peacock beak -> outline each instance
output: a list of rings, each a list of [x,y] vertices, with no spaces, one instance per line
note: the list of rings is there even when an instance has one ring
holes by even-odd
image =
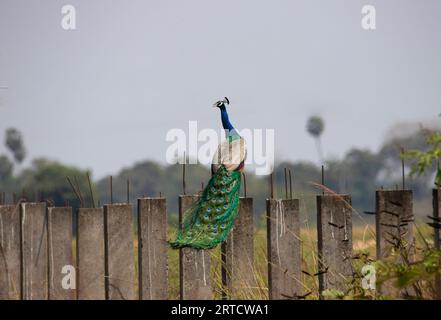
[[[223,105],[223,101],[217,101],[217,102],[213,104],[213,105],[214,108],[219,107],[217,108],[221,107],[222,103]]]

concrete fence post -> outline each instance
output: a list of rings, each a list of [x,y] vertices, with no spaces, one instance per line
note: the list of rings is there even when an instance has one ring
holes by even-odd
[[[21,298],[21,262],[20,239],[20,207],[17,205],[1,205],[0,208],[0,300],[17,300]]]
[[[79,208],[77,216],[77,236],[76,240],[77,264],[77,296],[79,300],[103,300],[106,298],[105,287],[105,258],[104,219],[103,208]]]
[[[47,211],[48,217],[48,236],[49,270],[49,300],[75,300],[76,294],[75,283],[70,284],[70,281],[74,281],[75,277],[70,278],[64,285],[69,287],[63,288],[63,280],[66,276],[71,277],[70,272],[74,270],[73,251],[73,219],[71,207],[48,207]]]
[[[268,257],[268,271],[269,299],[295,299],[302,294],[301,275],[301,243],[300,232],[299,209],[299,199],[287,199],[281,200],[271,199],[267,199],[267,235]]]
[[[45,203],[21,203],[21,235],[22,257],[22,298],[26,300],[44,300],[48,299],[48,273],[47,228],[47,216]]]
[[[255,285],[254,276],[254,255],[253,251],[254,247],[253,242],[254,229],[253,216],[253,198],[240,198],[240,203],[238,215],[234,224],[234,227],[229,236],[226,242],[221,245],[222,257],[222,280],[224,296],[235,299],[241,299],[250,298]]]
[[[433,201],[433,221],[431,222],[439,226],[441,225],[441,189],[432,189]],[[441,279],[440,275],[435,275],[435,297],[437,300],[441,300]],[[434,227],[434,247],[436,250],[440,250],[440,231],[439,227]],[[441,261],[438,262],[441,263]]]
[[[210,275],[210,250],[199,250],[187,247],[185,247],[180,249],[180,254],[179,258],[180,262],[180,298],[183,300],[208,300],[213,298]],[[179,218],[180,224],[182,224],[184,213],[188,209],[200,198],[196,195],[181,195],[179,198]]]
[[[139,281],[140,287],[139,294],[139,298],[145,300],[159,300],[168,298],[168,270],[167,251],[168,247],[167,240],[167,223],[166,202],[166,198],[142,198],[138,200],[138,251]]]
[[[352,258],[352,216],[351,197],[348,195],[327,194],[317,196],[317,222],[319,273],[319,293],[321,297],[324,290],[331,289],[335,289],[345,292],[346,286],[347,278],[353,275]]]
[[[104,206],[104,229],[105,238],[106,282],[106,298],[110,300],[134,300],[136,297],[136,291],[138,284],[135,275],[134,242],[134,238],[132,214],[132,204],[119,203],[117,204],[109,204]]]
[[[377,259],[383,259],[391,256],[394,251],[400,253],[396,255],[398,262],[402,261],[401,255],[405,255],[409,262],[413,261],[415,246],[413,232],[413,228],[414,220],[412,204],[412,190],[378,190],[376,193],[376,235]],[[392,281],[386,281],[378,290],[380,293],[391,296],[400,296],[408,289],[405,289],[401,292],[393,286]]]

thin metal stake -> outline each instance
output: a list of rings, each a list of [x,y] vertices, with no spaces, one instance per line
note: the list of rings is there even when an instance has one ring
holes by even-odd
[[[288,199],[288,186],[287,173],[287,169],[285,166],[284,170],[284,174],[285,188],[285,199]]]
[[[186,176],[186,165],[185,167],[186,161],[185,153],[184,151],[184,155],[183,172],[182,180],[183,186],[183,195],[186,195],[186,184],[185,180]]]
[[[405,165],[403,156],[404,154],[404,148],[401,148],[401,152],[402,168],[402,189],[405,190]]]
[[[324,173],[324,165],[322,165],[321,168],[321,179],[322,191],[322,195],[324,195],[325,180]]]
[[[82,204],[81,199],[77,191],[69,177],[67,177],[67,179],[73,191],[77,197],[80,202],[81,208],[82,206]],[[21,197],[24,198],[24,196]]]
[[[273,171],[270,175],[270,195],[271,199],[274,199],[274,180]]]
[[[93,208],[95,208],[95,204],[93,191],[91,182],[90,175],[89,171],[88,170],[87,175],[88,182],[91,198],[91,200]]]
[[[113,204],[113,178],[114,177],[110,176],[110,182],[109,180],[110,188],[110,203]]]
[[[81,206],[83,207],[84,205],[84,198],[83,198],[81,190],[76,176],[74,176],[74,181],[76,185],[78,192],[78,193],[80,197]]]
[[[289,185],[290,195],[290,199],[292,199],[293,198],[292,193],[292,180],[291,169],[289,169]]]
[[[130,181],[131,180],[127,179],[127,204],[130,204]]]

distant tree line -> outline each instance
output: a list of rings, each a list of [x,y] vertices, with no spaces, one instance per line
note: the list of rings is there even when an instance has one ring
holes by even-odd
[[[325,164],[325,186],[339,193],[351,193],[354,207],[361,212],[373,210],[375,190],[381,188],[401,188],[401,151],[413,149],[427,150],[427,130],[423,128],[409,134],[387,139],[377,153],[367,149],[352,148],[340,159],[326,159]],[[10,155],[0,155],[0,191],[6,192],[10,201],[12,192],[16,193],[18,198],[24,196],[30,200],[38,198],[48,199],[57,205],[69,204],[78,207],[80,203],[77,195],[67,180],[68,176],[75,188],[81,192],[85,206],[92,205],[86,170],[42,158],[34,159],[29,167],[16,170],[26,156],[26,151],[22,136],[17,129],[7,129],[4,142]],[[173,213],[177,213],[177,200],[182,191],[182,165],[164,165],[147,160],[136,163],[130,167],[124,168],[113,176],[113,202],[125,202],[127,198],[127,180],[130,180],[130,198],[133,203],[137,197],[144,196],[152,197],[161,195],[167,197],[168,210]],[[282,198],[285,194],[284,168],[292,171],[294,196],[304,200],[301,210],[302,214],[314,220],[315,214],[315,195],[322,191],[310,182],[321,182],[321,169],[320,164],[304,161],[278,163],[275,168],[276,193]],[[257,221],[260,221],[265,210],[265,199],[269,197],[269,178],[256,176],[250,172],[246,172],[248,196],[254,197]],[[406,187],[414,190],[414,197],[417,201],[429,199],[436,169],[436,163],[425,166],[425,175],[417,177],[406,177]],[[209,179],[211,175],[209,168],[199,165],[186,165],[186,190],[188,194],[199,192]],[[96,203],[110,203],[110,193],[109,176],[92,182],[92,189]],[[308,131],[315,130],[313,136],[319,138],[323,128],[323,123],[308,126]],[[413,160],[406,160],[406,172],[410,171]]]

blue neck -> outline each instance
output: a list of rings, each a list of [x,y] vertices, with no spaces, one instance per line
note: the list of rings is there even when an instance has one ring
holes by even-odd
[[[234,128],[230,121],[229,120],[228,114],[226,110],[225,106],[221,106],[223,107],[220,107],[221,113],[221,118],[223,127],[225,130],[229,130],[230,132],[234,130]]]

